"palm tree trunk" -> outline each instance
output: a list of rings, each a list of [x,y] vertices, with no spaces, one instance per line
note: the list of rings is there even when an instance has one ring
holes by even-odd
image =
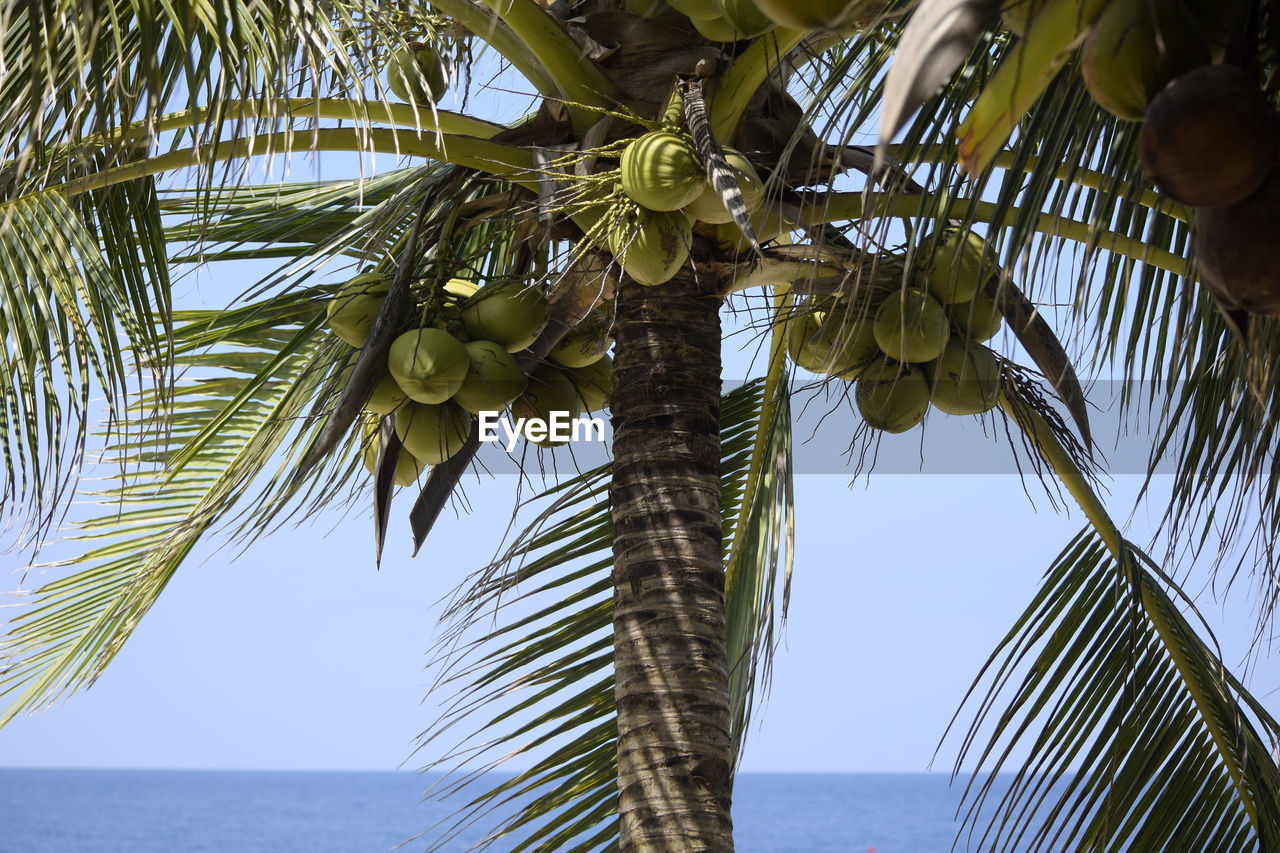
[[[731,791],[732,779],[721,540],[719,408],[720,384],[720,300],[706,274],[696,280],[688,265],[675,279],[659,287],[647,287],[624,278],[616,302],[615,390],[611,402],[614,433],[614,470],[611,493],[614,540],[614,635],[618,744],[619,815],[622,851],[732,851]]]

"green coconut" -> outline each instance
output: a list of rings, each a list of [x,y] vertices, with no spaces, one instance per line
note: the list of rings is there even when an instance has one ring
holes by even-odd
[[[687,260],[692,237],[692,229],[688,218],[681,212],[659,212],[641,208],[625,215],[615,222],[608,236],[608,248],[630,277],[641,284],[658,285],[668,281]]]
[[[445,284],[443,289],[446,293],[460,300],[464,300],[472,296],[480,289],[477,283],[461,278],[450,278]]]
[[[951,319],[953,328],[959,336],[973,343],[985,342],[995,336],[1001,328],[1003,317],[994,299],[988,296],[985,289],[979,291],[971,301],[948,306],[948,312]]]
[[[625,149],[621,158],[621,180],[624,193],[643,207],[656,211],[675,211],[690,203],[701,194],[706,184],[705,171],[692,145],[681,136],[667,131],[656,131],[644,135],[632,141]]]
[[[598,313],[592,313],[567,332],[547,354],[550,360],[564,367],[571,368],[585,367],[602,358],[607,352],[611,344],[608,334],[608,320]]]
[[[523,392],[527,384],[527,376],[509,352],[498,343],[491,341],[473,341],[464,345],[470,359],[469,370],[461,386],[453,396],[453,401],[469,412],[478,414],[483,411],[502,411]]]
[[[545,364],[529,376],[529,383],[524,393],[513,403],[512,411],[518,418],[537,419],[547,424],[549,432],[555,419],[566,422],[576,419],[583,411],[583,402],[575,385],[562,370]],[[568,441],[553,441],[549,438],[533,442],[543,447],[552,447],[566,444]]]
[[[566,373],[574,385],[582,405],[582,411],[593,412],[606,408],[613,389],[612,373],[613,363],[610,356],[606,355],[598,360],[586,366],[573,369]]]
[[[850,308],[846,301],[829,310],[807,341],[807,349],[810,355],[818,360],[821,366],[817,371],[846,380],[854,380],[882,354],[875,336],[873,319],[866,306]]]
[[[1152,96],[1175,77],[1210,62],[1210,47],[1202,29],[1180,0],[1116,0],[1102,12],[1082,47],[1081,72],[1086,86],[1097,103],[1112,114],[1127,120],[1142,121]]]
[[[814,311],[808,304],[796,306],[785,320],[788,355],[795,364],[811,372],[822,373],[825,366],[823,359],[813,352],[808,345],[810,339],[818,329],[825,315],[825,311]]]
[[[400,100],[418,105],[423,105],[436,102],[447,92],[447,79],[440,54],[426,43],[415,42],[393,51],[387,66],[386,75],[388,89]]]
[[[919,363],[933,360],[942,354],[950,335],[950,321],[942,304],[927,292],[914,288],[908,288],[888,297],[877,310],[873,327],[875,340],[881,349],[892,358],[902,362]]]
[[[388,369],[408,397],[420,403],[437,404],[445,402],[459,390],[470,368],[470,359],[464,345],[447,332],[437,328],[412,329],[392,341],[388,357]]]
[[[1166,85],[1151,99],[1139,140],[1140,158],[1145,172],[1164,196],[1197,207],[1225,207],[1236,204],[1256,191],[1276,163],[1280,135],[1276,115],[1256,80],[1240,67],[1212,64],[1183,74]]]
[[[755,38],[774,28],[775,22],[759,10],[754,0],[715,0],[715,5],[721,16],[733,27],[737,34],[736,40]]]
[[[472,421],[472,415],[453,402],[449,401],[438,405],[411,403],[397,412],[395,426],[404,448],[421,462],[430,465],[438,464],[452,457],[463,447],[470,432]]]
[[[408,398],[395,378],[389,374],[382,377],[374,387],[364,407],[367,410],[382,415],[389,414],[406,402]]]
[[[952,415],[975,415],[988,411],[997,404],[999,397],[1000,366],[993,353],[987,348],[979,344],[952,339],[939,359],[922,366],[932,391],[932,403],[939,410]]]
[[[872,428],[892,433],[906,432],[923,422],[929,406],[929,384],[922,370],[917,367],[886,360],[867,369],[857,383],[855,402],[866,423]]]
[[[328,302],[326,309],[328,323],[331,329],[340,339],[354,347],[362,347],[390,288],[391,277],[380,273],[365,273],[355,277],[342,286]]]
[[[513,283],[481,288],[462,307],[461,318],[465,330],[472,339],[496,341],[512,353],[527,349],[538,337],[547,324],[549,308],[545,298],[538,289]]]
[[[938,239],[924,268],[924,281],[930,294],[941,303],[947,305],[971,301],[990,276],[999,269],[995,252],[989,248],[981,236],[969,231],[962,232],[957,229],[945,229]],[[933,236],[921,241],[920,246],[927,250],[933,242]]]
[[[753,212],[758,208],[764,192],[764,185],[751,163],[739,152],[729,149],[725,149],[725,158],[735,175],[748,212]],[[715,187],[708,182],[703,191],[696,199],[683,208],[684,213],[692,219],[711,224],[723,224],[733,222],[732,214],[728,211]]]
[[[402,446],[397,459],[394,482],[396,486],[405,486],[415,481],[427,467],[409,451]],[[362,458],[364,465],[371,475],[376,475],[376,467],[379,436],[379,418],[374,418],[369,421],[364,430],[362,442]]]
[[[851,23],[872,10],[878,5],[885,5],[865,0],[754,0],[755,5],[762,13],[780,26],[795,30],[832,29]]]

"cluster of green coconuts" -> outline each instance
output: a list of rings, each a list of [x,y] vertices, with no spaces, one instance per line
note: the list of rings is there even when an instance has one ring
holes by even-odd
[[[719,245],[741,251],[746,248],[745,239],[711,182],[690,137],[673,127],[650,132],[631,141],[621,153],[620,184],[622,193],[635,204],[624,206],[608,228],[607,243],[609,251],[632,279],[644,285],[659,285],[669,280],[687,260],[694,227],[706,228]],[[757,217],[765,187],[754,168],[740,152],[726,148],[724,157],[734,172],[759,240],[775,239],[783,228],[781,217],[768,211]]]
[[[862,289],[855,298],[812,298],[792,307],[784,323],[789,358],[805,370],[856,383],[855,402],[864,420],[872,428],[892,433],[906,432],[922,422],[930,405],[950,415],[978,415],[998,405],[1000,389],[1000,363],[992,351],[981,343],[992,338],[1001,328],[1002,314],[983,286],[997,268],[994,255],[979,236],[950,229],[941,234],[927,263],[920,266],[909,287],[891,290]]]
[[[510,410],[517,416],[552,422],[553,412],[571,418],[604,408],[612,388],[612,361],[607,354],[610,343],[604,315],[593,314],[565,335],[533,371],[527,375],[513,356],[532,345],[548,322],[548,305],[541,290],[513,282],[482,286],[456,277],[447,281],[424,315],[430,321],[399,334],[391,344],[385,374],[375,386],[365,406],[364,463],[373,472],[377,449],[376,434],[381,418],[391,416],[402,445],[395,482],[404,486],[417,478],[424,468],[447,460],[463,447],[477,414]],[[353,347],[362,346],[389,290],[391,276],[365,272],[344,284],[327,304],[328,323],[334,334]],[[551,447],[555,443],[544,439],[538,444]]]
[[[1275,240],[1273,223],[1280,217],[1280,176],[1275,168],[1280,157],[1280,122],[1269,98],[1245,69],[1222,64],[1234,23],[1247,5],[1240,0],[1114,0],[1097,19],[1081,47],[1080,70],[1086,87],[1100,107],[1123,119],[1143,122],[1139,143],[1143,170],[1165,197],[1196,208],[1195,253],[1203,280],[1225,306],[1268,315],[1280,315],[1280,241]],[[1008,0],[1002,11],[1007,28],[1020,36],[1045,0]]]

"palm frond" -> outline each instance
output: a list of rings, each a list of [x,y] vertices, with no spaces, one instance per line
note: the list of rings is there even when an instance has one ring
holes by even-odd
[[[956,763],[957,774],[969,759],[973,770],[986,776],[968,783],[965,822],[979,849],[1060,850],[1272,850],[1280,839],[1280,778],[1272,754],[1280,726],[1225,668],[1216,653],[1187,622],[1163,585],[1168,582],[1151,560],[1126,542],[1118,559],[1100,533],[1087,528],[1060,554],[1032,602],[989,660],[965,699],[974,712]],[[997,795],[996,774],[1010,769],[1016,773],[1004,793]],[[1030,745],[1026,760],[1013,759],[1014,742]]]
[[[533,501],[535,518],[498,560],[462,583],[446,618],[453,624],[441,644],[439,688],[457,691],[448,707],[421,737],[424,746],[469,723],[477,727],[432,765],[471,766],[446,778],[437,794],[470,797],[435,841],[438,850],[462,828],[501,808],[518,808],[518,814],[503,821],[480,846],[488,846],[503,838],[504,849],[594,850],[608,847],[616,835],[616,762],[612,658],[611,525],[608,502],[608,464],[560,484]],[[785,401],[778,401],[776,417],[764,419],[766,382],[758,379],[725,394],[722,407],[723,470],[726,546],[737,544],[731,562],[740,578],[727,591],[729,632],[743,639],[734,670],[746,676],[737,682],[735,726],[744,726],[771,652],[778,556],[789,524],[790,499]],[[546,751],[531,767],[495,784],[483,775],[510,758]],[[760,484],[749,497],[742,488],[755,457],[758,430],[767,450]],[[737,730],[734,741],[740,745],[746,731]]]
[[[0,645],[0,695],[9,701],[0,723],[91,683],[116,654],[177,569],[205,533],[237,503],[296,430],[296,421],[336,379],[335,347],[329,337],[317,331],[324,313],[315,291],[299,289],[244,310],[262,324],[227,324],[217,330],[220,312],[179,312],[175,317],[175,367],[184,374],[172,389],[170,405],[161,406],[154,391],[136,395],[126,431],[117,432],[107,450],[107,464],[119,468],[119,484],[92,495],[103,514],[78,523],[74,540],[86,551],[50,568],[78,570],[27,592],[31,600],[11,621]],[[212,350],[204,348],[212,342],[226,345]]]

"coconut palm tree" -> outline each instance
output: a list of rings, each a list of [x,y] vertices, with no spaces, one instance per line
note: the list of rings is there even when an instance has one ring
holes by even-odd
[[[977,810],[995,789],[979,780],[969,790],[986,847],[1273,850],[1280,835],[1280,778],[1269,749],[1280,727],[1223,664],[1171,575],[1125,538],[1093,486],[1098,470],[1079,371],[1109,369],[1160,391],[1122,397],[1122,413],[1159,422],[1150,462],[1177,469],[1164,529],[1173,554],[1222,535],[1221,558],[1256,564],[1263,634],[1276,599],[1271,550],[1276,521],[1271,323],[1200,289],[1187,259],[1193,211],[1153,190],[1139,167],[1140,125],[1105,111],[1079,74],[1078,46],[1120,0],[1049,0],[998,16],[999,0],[797,3],[680,0],[440,0],[427,4],[300,0],[289,4],[40,0],[0,13],[0,318],[5,507],[37,546],[63,516],[86,450],[95,394],[106,398],[104,445],[118,476],[102,517],[81,523],[82,555],[9,624],[0,679],[9,719],[95,680],[199,540],[215,532],[248,542],[289,517],[372,493],[379,548],[404,460],[417,479],[410,517],[419,548],[480,448],[478,430],[462,417],[423,443],[403,415],[367,416],[405,333],[415,366],[428,331],[467,337],[494,292],[536,293],[548,315],[514,360],[536,389],[563,383],[547,359],[564,339],[604,317],[613,338],[611,463],[565,477],[532,506],[533,519],[500,560],[461,582],[440,656],[459,698],[427,735],[467,732],[447,760],[486,767],[499,756],[540,749],[535,765],[466,799],[458,827],[514,799],[519,808],[492,828],[504,849],[732,850],[732,777],[769,660],[791,570],[790,395],[810,372],[841,388],[855,377],[864,446],[923,417],[973,407],[1004,424],[1028,471],[1064,488],[1089,519],[973,686],[958,769],[1017,772],[991,812]],[[177,309],[171,281],[183,263],[279,258],[281,267],[216,311]],[[767,332],[761,376],[724,394],[720,386],[721,308],[751,295]],[[246,164],[298,152],[403,158],[396,170],[340,181],[263,182]],[[948,372],[917,352],[905,333],[939,303],[939,329],[996,372],[954,389],[979,396],[941,403]],[[1218,55],[1260,79],[1274,23],[1262,4],[1241,3],[1216,30],[1233,34]],[[326,308],[376,296],[352,346]],[[489,93],[504,86],[529,96],[529,114],[502,122]],[[1013,332],[998,355],[978,346],[980,318]],[[1053,273],[1064,248],[1078,251],[1073,282]],[[885,140],[876,151],[853,143],[879,120]],[[340,285],[363,271],[378,288],[355,296]],[[1066,291],[1072,311],[1044,309]]]

